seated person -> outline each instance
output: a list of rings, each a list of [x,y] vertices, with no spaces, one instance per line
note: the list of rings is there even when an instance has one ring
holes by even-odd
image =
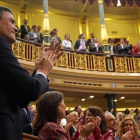
[[[24,37],[25,40],[29,41],[29,35],[27,33]]]
[[[65,117],[65,111],[66,107],[63,98],[63,94],[57,91],[51,91],[53,92],[48,92],[43,95],[40,100],[38,104],[37,112],[38,112],[35,125],[35,130],[39,132],[38,138],[40,139],[38,140],[55,140],[59,139],[64,140],[70,140],[69,136],[68,135],[69,129],[65,129],[61,126],[60,125],[61,119]],[[79,136],[79,134],[75,133],[75,134],[72,138],[72,140],[77,140]],[[71,127],[72,123],[70,126]]]
[[[89,43],[89,51],[92,52],[98,53],[102,53],[102,47],[100,43],[100,40],[99,39],[95,37],[94,39],[94,43],[92,44],[93,43]]]
[[[133,55],[140,55],[140,41],[138,41],[137,45],[133,47]]]
[[[75,132],[76,132],[78,124],[79,119],[78,114],[76,111],[74,111],[70,113],[69,116],[69,121],[73,123],[74,124],[70,127],[69,134],[70,132],[70,137],[72,137]]]
[[[94,42],[94,35],[95,34],[91,33],[91,38],[87,40],[87,45],[86,43],[87,47],[89,46],[90,48],[90,44],[93,44]]]
[[[65,35],[65,40],[62,41],[62,45],[64,49],[71,49],[72,51],[72,44],[70,40],[70,35],[68,34]]]
[[[22,120],[22,124],[23,132],[26,133],[34,135],[32,134],[34,134],[33,129],[32,120],[34,116],[33,112],[28,109],[28,107],[24,108],[20,108],[20,111]]]
[[[79,36],[80,39],[76,41],[74,48],[75,50],[80,51],[88,51],[87,47],[86,46],[86,41],[84,40],[85,36],[86,35],[82,34]]]
[[[119,54],[128,54],[129,53],[129,49],[124,40],[125,39],[120,39],[120,45],[117,46],[117,50]]]
[[[114,44],[114,39],[112,39],[109,41],[109,45],[110,55],[114,55],[116,51],[116,48]]]

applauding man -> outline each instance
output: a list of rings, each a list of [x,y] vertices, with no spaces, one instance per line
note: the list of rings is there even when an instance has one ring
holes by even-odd
[[[37,70],[36,69],[37,72],[34,77],[30,76],[30,75],[27,71],[23,69],[13,54],[13,53],[10,46],[8,45],[13,43],[16,41],[15,36],[15,35],[18,31],[14,23],[13,13],[8,8],[0,6],[0,66],[1,64],[0,73],[0,126],[0,140],[22,140],[22,129],[20,113],[19,107],[23,107],[22,108],[26,107],[29,103],[31,101],[37,100],[38,97],[49,89],[49,84],[47,78],[48,75],[51,71],[56,61],[59,56],[58,55],[60,48],[57,43],[53,49],[53,45],[50,45],[49,49],[45,52],[42,53],[42,58],[36,62]]]

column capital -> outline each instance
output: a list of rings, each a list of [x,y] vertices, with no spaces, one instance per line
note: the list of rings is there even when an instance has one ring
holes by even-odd
[[[103,5],[103,0],[98,0],[98,3],[101,4],[102,3]]]

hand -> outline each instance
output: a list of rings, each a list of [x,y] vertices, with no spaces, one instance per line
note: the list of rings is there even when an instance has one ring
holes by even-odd
[[[77,49],[77,51],[81,51],[81,49]]]
[[[83,126],[82,123],[85,121],[81,119],[79,123],[78,122],[77,131],[77,132],[81,133],[80,132]]]
[[[38,37],[33,38],[36,39],[38,39]]]
[[[132,135],[131,131],[130,131],[126,132],[126,133],[122,135],[121,140],[132,140],[133,139],[133,135]]]
[[[69,122],[71,123],[67,123],[65,127],[66,133],[69,133],[69,131],[71,127],[73,124],[73,122]]]
[[[59,53],[59,52],[61,48],[62,47],[58,45],[58,43],[56,43],[56,44],[53,48],[53,43],[55,42],[52,42],[48,49],[45,53],[42,54],[44,54],[42,58],[38,61],[36,62],[37,66],[37,72],[41,72],[45,74],[46,75],[48,75],[51,71],[54,65],[57,60],[63,53],[64,52]]]
[[[131,109],[130,112],[130,114],[134,114],[133,113],[135,110],[136,109]]]
[[[111,108],[110,113],[113,113],[114,111],[114,109],[112,109]]]
[[[36,121],[37,115],[35,115],[32,120],[32,124],[33,128],[34,128]]]
[[[95,118],[96,128],[98,128],[100,126],[101,122],[101,118],[98,116],[96,117]]]

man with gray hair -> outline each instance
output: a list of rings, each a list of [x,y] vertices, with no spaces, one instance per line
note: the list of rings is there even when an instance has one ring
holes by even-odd
[[[122,121],[123,117],[124,119],[124,114],[122,112],[118,112],[117,114],[119,121]]]
[[[47,91],[48,91],[49,87],[48,78],[47,80],[48,75],[51,71],[56,61],[61,54],[58,54],[60,48],[57,43],[53,49],[53,47],[52,43],[46,52],[44,52],[44,50],[43,45],[41,51],[42,56],[41,56],[40,60],[36,61],[36,73],[32,76],[24,69],[21,66],[17,60],[17,59],[13,54],[11,47],[8,45],[14,43],[16,40],[15,35],[18,31],[18,30],[15,25],[15,21],[13,17],[13,14],[10,9],[0,6],[0,67],[1,65],[0,72],[0,140],[22,140],[22,126],[20,112],[20,107],[23,108],[27,106],[30,102],[30,101],[34,101],[38,99],[39,96]]]

